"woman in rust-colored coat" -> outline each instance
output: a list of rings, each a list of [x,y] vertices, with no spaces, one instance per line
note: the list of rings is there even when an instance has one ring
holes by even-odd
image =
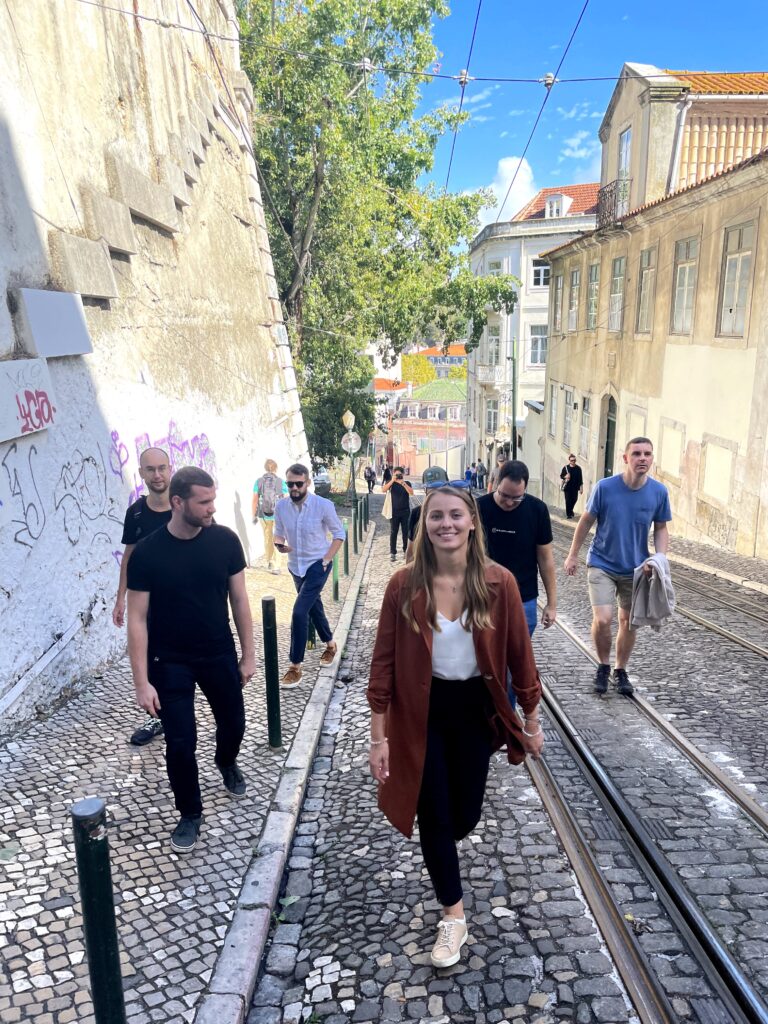
[[[379,785],[379,806],[397,829],[410,838],[417,818],[423,856],[437,895],[444,909],[431,959],[435,966],[446,967],[458,962],[467,934],[456,842],[470,833],[480,819],[491,753],[505,746],[510,763],[521,763],[527,753],[537,758],[544,742],[538,715],[540,685],[517,584],[510,572],[487,559],[475,501],[467,492],[447,486],[427,493],[415,542],[413,563],[392,576],[383,599],[367,694],[372,711],[370,768]],[[523,725],[510,706],[506,688],[507,668],[525,721]]]

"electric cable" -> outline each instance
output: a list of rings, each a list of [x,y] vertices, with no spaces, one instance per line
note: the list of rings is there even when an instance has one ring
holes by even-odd
[[[562,67],[588,6],[589,0],[585,1],[554,75],[551,81],[545,80],[546,93],[529,136],[510,183],[507,192],[498,212],[495,223],[498,223],[521,167],[524,159],[541,118],[554,86],[558,80],[557,76]]]
[[[459,79],[460,85],[460,98],[453,135],[445,183],[444,190],[447,193],[460,123],[460,119],[463,107],[465,92],[469,79],[469,71],[482,4],[482,0],[478,0],[477,7],[466,66],[462,71]]]

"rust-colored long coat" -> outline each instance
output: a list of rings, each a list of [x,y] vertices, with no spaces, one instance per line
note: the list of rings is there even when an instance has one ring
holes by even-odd
[[[411,568],[407,567],[393,574],[385,593],[372,660],[367,697],[373,713],[386,713],[386,732],[389,742],[389,779],[379,786],[379,806],[393,825],[406,836],[412,836],[426,753],[427,725],[432,675],[432,629],[426,617],[426,594],[418,592],[413,603],[414,615],[420,627],[416,633],[403,615],[401,593]],[[493,709],[490,719],[494,751],[506,746],[509,763],[520,764],[525,756],[521,741],[521,725],[510,706],[506,688],[506,675],[508,666],[518,701],[524,712],[531,712],[539,701],[541,689],[517,582],[509,571],[490,561],[486,569],[486,580],[492,593],[491,608],[493,628],[473,632],[477,663],[492,699]]]

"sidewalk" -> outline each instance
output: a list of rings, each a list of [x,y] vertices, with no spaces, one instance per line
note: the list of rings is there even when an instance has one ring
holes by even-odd
[[[4,783],[0,839],[0,1018],[4,1023],[93,1024],[69,812],[72,802],[94,794],[106,799],[110,815],[110,845],[127,1013],[130,1024],[192,1022],[210,981],[248,869],[286,772],[293,742],[307,705],[314,709],[303,729],[305,761],[312,760],[311,725],[315,719],[315,737],[323,717],[312,694],[316,676],[325,677],[328,693],[339,664],[318,672],[319,651],[307,653],[304,685],[281,694],[283,751],[271,752],[268,746],[265,689],[262,674],[246,688],[247,731],[239,762],[249,785],[245,800],[230,801],[213,764],[213,721],[205,700],[198,701],[198,751],[205,818],[200,843],[193,853],[182,858],[170,852],[167,840],[177,819],[165,771],[162,740],[137,749],[126,741],[143,716],[136,708],[127,657],[89,685],[86,691],[0,748],[0,770]],[[262,664],[261,597],[272,593],[276,598],[281,668],[287,664],[290,614],[295,593],[289,574],[273,576],[258,568],[246,572],[255,626],[257,659]],[[334,604],[330,581],[322,595],[342,652],[373,530],[369,530],[358,558],[350,552],[350,577],[340,574],[340,603]]]

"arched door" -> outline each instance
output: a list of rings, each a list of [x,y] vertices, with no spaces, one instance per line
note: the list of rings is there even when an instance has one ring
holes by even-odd
[[[607,477],[613,475],[613,471],[615,451],[617,408],[614,398],[610,396],[608,402],[606,413],[605,428],[605,433],[603,477]]]

